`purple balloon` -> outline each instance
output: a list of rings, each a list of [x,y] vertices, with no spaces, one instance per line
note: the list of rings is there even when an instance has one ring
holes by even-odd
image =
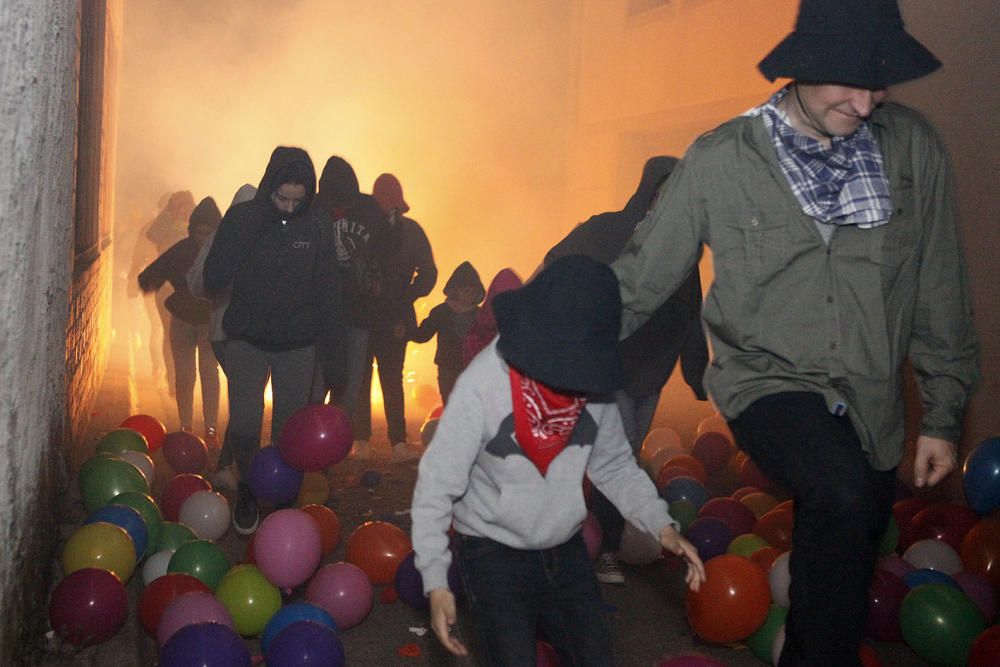
[[[298,667],[306,665],[314,665],[328,667],[341,667],[346,664],[344,647],[336,632],[327,625],[310,621],[299,621],[289,625],[274,638],[265,654],[266,664],[270,667]]]
[[[259,449],[252,460],[246,478],[251,490],[258,499],[278,505],[290,503],[298,497],[304,476],[303,471],[294,468],[286,463],[280,455],[278,448],[272,445]]]
[[[233,629],[218,623],[207,622],[189,625],[177,631],[163,647],[159,657],[159,667],[251,667],[251,654],[244,641]]]
[[[989,579],[980,573],[964,571],[954,574],[953,578],[958,585],[975,604],[982,614],[988,626],[996,620],[998,611],[997,595]]]
[[[874,574],[869,589],[869,613],[866,630],[866,635],[879,641],[890,642],[902,642],[904,638],[900,626],[899,613],[902,602],[911,589],[902,578],[887,570],[877,569]]]
[[[706,561],[714,557],[725,553],[732,539],[731,531],[723,520],[712,517],[701,517],[692,522],[684,533],[687,538],[697,549],[702,560]]]
[[[415,551],[410,551],[397,567],[394,582],[394,587],[399,599],[409,606],[419,610],[429,611],[429,600],[424,594],[422,576],[415,566]],[[447,573],[449,588],[457,598],[461,597],[463,590],[461,580],[454,555]]]
[[[201,592],[189,592],[181,595],[169,603],[162,613],[157,630],[157,642],[160,647],[165,646],[173,635],[189,625],[201,623],[217,623],[235,630],[235,624],[229,611],[223,603],[211,593]]]

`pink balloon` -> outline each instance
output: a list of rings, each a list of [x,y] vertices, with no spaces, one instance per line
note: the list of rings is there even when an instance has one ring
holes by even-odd
[[[294,468],[307,472],[323,470],[339,462],[346,457],[353,443],[353,435],[349,417],[339,408],[333,405],[308,405],[294,413],[287,421],[281,431],[278,447],[282,458],[286,463]]]
[[[603,532],[596,515],[592,512],[588,512],[582,526],[583,537],[589,557],[592,561],[597,556],[603,540]]]
[[[345,630],[361,623],[371,611],[373,604],[373,589],[370,580],[361,568],[349,563],[339,562],[326,565],[318,571],[309,583],[306,590],[306,600],[321,606],[333,617],[339,630]]]
[[[170,638],[182,628],[192,624],[207,622],[219,623],[226,626],[235,631],[235,625],[230,613],[221,601],[216,598],[213,594],[204,592],[190,592],[179,596],[170,603],[163,611],[157,631],[157,638],[158,646],[163,647]]]
[[[269,582],[281,589],[291,589],[305,582],[316,571],[322,556],[322,541],[319,526],[309,514],[298,509],[282,509],[269,514],[261,523],[254,537],[254,555],[257,566]]]

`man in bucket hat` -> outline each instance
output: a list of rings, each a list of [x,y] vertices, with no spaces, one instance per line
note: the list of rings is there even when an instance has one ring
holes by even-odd
[[[713,250],[715,278],[702,310],[714,353],[705,384],[741,446],[770,478],[793,492],[795,504],[789,614],[780,665],[857,665],[859,644],[867,618],[868,585],[894,497],[897,468],[904,454],[903,367],[908,360],[916,373],[923,409],[913,471],[916,486],[934,485],[955,468],[963,409],[978,377],[977,353],[961,245],[956,230],[950,172],[944,150],[933,128],[916,111],[885,101],[886,87],[925,75],[941,63],[905,31],[895,0],[803,0],[795,30],[759,64],[765,77],[792,79],[767,102],[697,139],[673,174],[657,203],[613,268],[621,284],[624,335],[630,333],[678,287],[696,261],[702,242]]]
[[[580,530],[587,511],[582,490],[584,472],[632,523],[658,538],[665,549],[688,560],[687,584],[696,591],[704,579],[704,568],[694,547],[678,534],[667,507],[650,480],[636,464],[612,393],[623,385],[617,345],[621,306],[616,279],[609,267],[584,256],[567,256],[555,261],[526,286],[499,294],[493,303],[500,336],[475,357],[457,381],[432,442],[421,459],[412,508],[412,533],[417,567],[430,600],[431,626],[445,647],[455,655],[465,655],[468,649],[451,630],[456,622],[455,596],[449,588],[447,571],[453,558],[447,533],[452,525],[457,534],[456,557],[477,631],[482,665],[535,665],[536,633],[540,626],[566,664],[612,665],[612,641],[596,580]]]

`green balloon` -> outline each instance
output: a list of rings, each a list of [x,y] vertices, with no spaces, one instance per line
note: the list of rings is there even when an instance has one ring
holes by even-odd
[[[129,491],[148,494],[150,490],[146,478],[138,468],[117,456],[93,456],[83,464],[78,475],[78,481],[85,508],[90,513],[110,502],[117,495]]]
[[[161,512],[155,502],[149,495],[133,491],[127,491],[114,497],[110,502],[128,506],[139,512],[146,524],[148,535],[147,547],[144,556],[148,556],[155,552],[158,543],[162,518]]]
[[[904,597],[900,607],[900,625],[905,642],[922,658],[936,665],[961,667],[967,663],[972,644],[986,628],[986,623],[974,602],[960,590],[950,585],[930,583],[917,586]]]
[[[281,608],[282,602],[280,590],[268,581],[256,566],[249,564],[233,566],[223,577],[216,591],[216,596],[228,610],[233,619],[238,633],[243,636],[255,636],[261,634],[269,620]]]
[[[127,451],[137,451],[145,454],[149,454],[149,448],[145,436],[133,429],[127,428],[118,428],[109,432],[99,440],[95,448],[95,452],[119,453]]]
[[[898,545],[899,537],[899,528],[894,516],[890,513],[888,524],[886,530],[883,534],[879,544],[879,556],[886,556],[894,552]]]
[[[767,615],[763,623],[750,637],[745,640],[746,644],[757,658],[768,664],[772,663],[772,651],[775,636],[786,620],[788,608],[775,604],[771,604]]]
[[[681,532],[687,529],[690,525],[697,517],[698,510],[692,502],[685,500],[677,500],[669,504],[669,512],[673,519],[680,524]]]
[[[162,521],[160,525],[159,534],[156,546],[156,551],[175,551],[184,544],[198,539],[197,535],[186,525],[176,522]]]
[[[749,533],[738,536],[732,540],[727,548],[727,553],[748,558],[756,551],[760,548],[770,546],[768,542],[756,534]]]
[[[168,565],[168,573],[180,572],[196,577],[215,591],[225,574],[230,568],[230,562],[221,548],[209,540],[198,539],[186,542],[178,547],[171,558]]]

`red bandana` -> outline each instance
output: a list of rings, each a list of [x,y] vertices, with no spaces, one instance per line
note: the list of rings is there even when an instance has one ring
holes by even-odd
[[[515,433],[519,444],[527,457],[544,476],[550,463],[564,448],[575,427],[586,402],[585,397],[561,393],[521,374],[511,366],[510,375]]]

